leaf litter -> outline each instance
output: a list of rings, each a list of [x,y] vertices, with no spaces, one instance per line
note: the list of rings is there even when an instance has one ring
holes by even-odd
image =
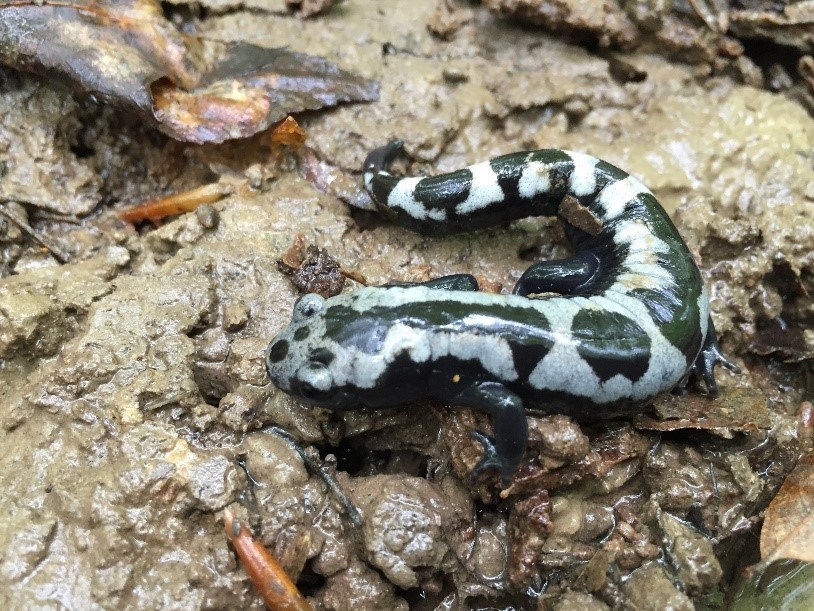
[[[760,552],[764,561],[769,562],[782,558],[814,562],[814,453],[809,453],[802,458],[785,480],[777,494],[768,507],[760,537]]]
[[[268,48],[245,42],[221,42],[179,32],[164,16],[157,0],[119,0],[107,3],[88,0],[54,1],[0,0],[0,63],[66,81],[73,87],[100,100],[140,114],[163,132],[176,140],[195,143],[215,143],[253,135],[284,119],[289,113],[323,108],[345,102],[372,101],[378,99],[378,83],[343,70],[327,59],[282,48]]]

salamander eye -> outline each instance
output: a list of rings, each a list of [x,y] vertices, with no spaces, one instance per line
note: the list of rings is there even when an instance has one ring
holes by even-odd
[[[295,302],[293,310],[293,318],[298,321],[312,316],[321,311],[324,306],[325,299],[319,295],[311,293],[302,296]]]

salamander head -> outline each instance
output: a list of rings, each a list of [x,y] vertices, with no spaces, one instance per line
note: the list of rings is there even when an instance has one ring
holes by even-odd
[[[327,300],[315,294],[307,294],[298,299],[294,306],[292,320],[271,342],[265,353],[266,368],[271,381],[280,389],[314,404],[335,409],[358,407],[367,404],[376,390],[376,384],[386,365],[382,352],[381,331],[384,321],[377,323],[350,310],[346,296],[341,295]]]
[[[297,300],[294,306],[292,320],[271,342],[265,353],[265,362],[267,371],[272,382],[279,388],[289,393],[318,404],[328,403],[332,404],[341,397],[330,366],[336,356],[322,345],[325,325],[324,318],[326,307],[324,298],[315,294],[306,294]]]

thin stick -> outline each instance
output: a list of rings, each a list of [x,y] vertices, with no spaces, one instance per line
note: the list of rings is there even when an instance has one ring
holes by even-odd
[[[245,525],[233,515],[229,509],[224,509],[224,521],[227,538],[234,548],[252,582],[260,593],[267,607],[275,611],[312,611],[312,607],[299,591],[279,563],[262,544],[254,540]]]
[[[0,206],[0,215],[16,225],[25,233],[41,246],[49,251],[54,258],[60,263],[64,264],[69,261],[69,257],[56,245],[40,235],[25,221],[12,212],[5,206]]]

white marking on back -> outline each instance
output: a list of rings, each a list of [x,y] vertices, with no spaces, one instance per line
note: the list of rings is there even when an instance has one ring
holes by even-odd
[[[571,193],[578,197],[593,193],[596,189],[596,165],[598,161],[595,157],[580,153],[568,152],[574,164],[574,168],[569,181]]]
[[[660,292],[677,290],[673,273],[659,263],[659,253],[671,253],[671,245],[655,235],[642,220],[623,217],[627,204],[640,195],[652,193],[637,179],[629,176],[606,185],[596,196],[596,209],[612,236],[614,243],[625,248],[628,254],[621,263],[613,285],[600,296],[533,299],[515,296],[498,296],[475,292],[450,292],[418,287],[382,291],[361,289],[347,298],[347,305],[362,313],[372,306],[394,307],[404,304],[433,303],[451,300],[468,304],[497,304],[529,310],[529,317],[544,317],[551,330],[552,348],[537,365],[528,379],[533,388],[562,391],[603,403],[628,398],[641,401],[673,386],[686,372],[687,357],[667,340],[653,319],[645,303],[628,293],[634,288],[645,288]],[[332,364],[332,369],[346,367],[344,377],[362,388],[374,387],[396,354],[407,353],[416,364],[450,355],[462,360],[476,360],[499,380],[512,381],[518,378],[509,343],[504,338],[463,332],[452,333],[437,329],[418,330],[399,323],[388,329],[381,354],[369,355],[351,347]],[[580,357],[577,349],[583,339],[573,337],[572,324],[575,314],[584,309],[600,309],[627,316],[641,327],[649,339],[651,352],[647,372],[635,383],[620,374],[602,382],[587,361]],[[472,181],[467,199],[457,206],[456,213],[463,216],[503,200],[504,195],[489,161],[470,167]],[[406,178],[398,182],[388,199],[388,206],[402,209],[416,219],[446,220],[446,212],[441,209],[428,209],[415,199],[414,191],[421,178]],[[574,164],[569,179],[569,192],[578,197],[595,193],[597,188],[597,158],[579,153],[567,152]],[[529,160],[523,167],[517,189],[521,198],[530,199],[550,191],[552,164]],[[708,333],[709,300],[705,286],[697,301],[703,335]]]
[[[586,396],[598,403],[612,402],[629,397],[634,400],[643,400],[672,387],[686,372],[686,356],[664,337],[645,306],[639,299],[610,290],[602,295],[587,297],[598,307],[604,310],[621,314],[636,322],[646,333],[650,341],[650,356],[648,369],[640,379],[634,382],[622,376],[616,376],[602,383],[587,363],[579,356],[572,337],[573,349],[557,347],[556,353],[553,349],[535,368],[530,376],[529,381],[534,387],[565,391],[578,396]],[[564,375],[575,382],[573,387],[569,387],[556,380],[557,374]],[[555,358],[564,359],[560,363]]]
[[[467,199],[456,206],[456,214],[461,215],[465,215],[477,210],[484,208],[494,203],[500,202],[506,197],[498,182],[498,178],[488,161],[468,167],[472,174],[472,180],[471,185]]]
[[[471,360],[480,362],[483,368],[496,376],[499,380],[509,382],[516,381],[519,377],[514,364],[513,355],[508,341],[498,336],[469,333],[436,332],[431,334],[432,360],[434,361],[449,355],[465,361]]]
[[[577,352],[577,345],[572,334],[573,317],[582,309],[572,302],[568,302],[569,307],[562,308],[549,321],[555,342],[549,352],[535,367],[529,377],[529,383],[533,388],[567,392],[576,396],[592,397],[598,392],[600,381],[593,369]]]
[[[394,188],[388,196],[387,205],[392,208],[401,208],[411,217],[422,220],[427,218],[428,212],[426,208],[419,202],[415,198],[414,194],[416,185],[423,179],[420,177],[412,177],[410,178],[404,178],[397,182]]]
[[[530,161],[524,168],[518,183],[518,192],[521,198],[528,199],[533,198],[535,195],[548,192],[551,186],[550,181],[550,165],[535,161]]]
[[[624,211],[626,204],[632,200],[640,194],[651,193],[639,180],[631,176],[627,176],[626,178],[609,184],[602,189],[597,198],[597,202],[605,211],[604,220],[608,221],[619,217]]]
[[[401,354],[406,354],[414,363],[423,363],[440,359],[447,356],[452,356],[463,361],[476,361],[499,380],[508,382],[516,381],[518,377],[509,343],[504,338],[474,333],[448,332],[436,329],[417,329],[403,323],[396,323],[389,328],[380,351],[374,354],[369,354],[355,347],[342,347],[331,340],[329,350],[337,356],[330,367],[334,383],[340,386],[349,382],[359,388],[374,388],[392,362]]]

